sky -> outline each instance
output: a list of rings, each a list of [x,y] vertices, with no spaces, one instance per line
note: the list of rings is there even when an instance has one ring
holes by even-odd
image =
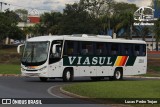
[[[76,2],[79,2],[79,0],[0,0],[0,2],[4,2],[9,4],[11,5],[5,5],[3,4],[2,6],[3,10],[9,8],[12,10],[14,10],[18,8],[24,8],[30,11],[34,8],[38,9],[41,12],[46,12],[51,10],[55,11],[59,11],[62,12],[65,7],[65,4],[72,4]],[[147,6],[151,4],[151,0],[116,0],[114,1],[121,2],[134,3],[138,6],[140,7],[143,6]]]

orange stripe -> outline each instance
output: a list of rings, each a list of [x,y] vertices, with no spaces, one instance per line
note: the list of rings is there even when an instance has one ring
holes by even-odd
[[[128,56],[125,56],[125,57],[124,61],[122,65],[123,67],[126,63]]]
[[[115,66],[119,66],[122,58],[122,56],[118,56]]]
[[[120,62],[119,66],[123,66],[123,64],[125,60],[125,56],[122,56],[121,62]]]
[[[38,67],[36,66],[29,66],[29,67],[34,69]]]

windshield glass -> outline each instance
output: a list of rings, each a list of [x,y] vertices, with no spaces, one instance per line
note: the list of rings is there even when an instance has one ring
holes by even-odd
[[[49,46],[49,42],[47,41],[45,42],[27,42],[25,46],[24,52],[22,58],[22,64],[27,65],[31,65],[35,66],[36,65],[40,65],[44,63],[45,63],[46,59],[47,61]]]

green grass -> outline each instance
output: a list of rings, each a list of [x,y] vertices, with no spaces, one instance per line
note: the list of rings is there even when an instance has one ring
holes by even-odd
[[[153,66],[148,66],[148,68],[153,70],[157,72],[160,72],[160,66],[156,66],[152,65]]]
[[[14,48],[4,49],[0,49],[0,54],[17,54],[17,48],[15,46]]]
[[[70,85],[63,87],[64,90],[80,95],[85,96],[92,98],[160,98],[160,81],[158,80],[148,80],[146,81],[116,81],[96,82],[82,83]]]
[[[137,76],[150,77],[160,77],[160,74],[157,73],[153,74],[148,73],[148,74],[137,75]]]
[[[0,64],[0,74],[20,74],[20,65],[6,64]]]

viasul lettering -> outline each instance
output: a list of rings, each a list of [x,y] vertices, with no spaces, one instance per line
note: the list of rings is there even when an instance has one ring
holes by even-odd
[[[65,65],[80,66],[112,66],[110,65],[114,64],[115,60],[115,58],[107,57],[90,57],[86,56],[88,57],[76,56],[71,56],[64,58],[65,63],[63,64]]]

